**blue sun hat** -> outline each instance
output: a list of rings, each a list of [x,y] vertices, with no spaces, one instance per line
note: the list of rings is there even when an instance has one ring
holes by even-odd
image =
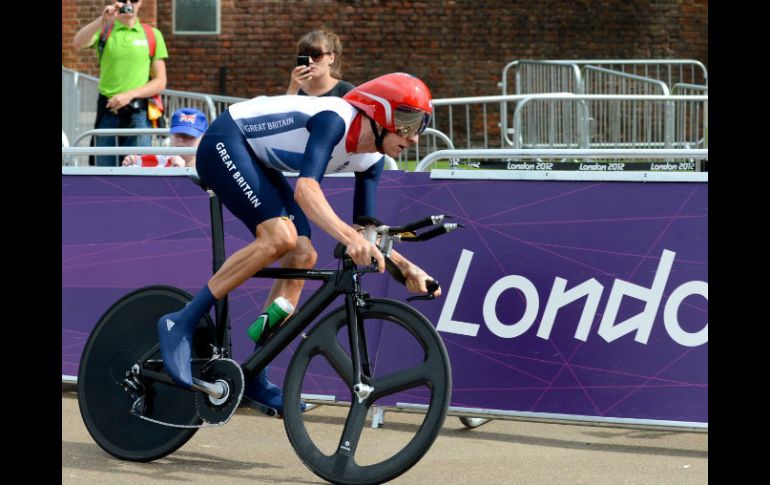
[[[183,108],[175,111],[172,115],[171,124],[169,132],[172,134],[179,133],[197,137],[202,136],[209,126],[205,114],[198,109],[190,108]]]

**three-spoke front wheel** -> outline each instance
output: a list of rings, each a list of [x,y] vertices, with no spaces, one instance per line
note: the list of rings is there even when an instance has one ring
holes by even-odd
[[[300,458],[314,473],[333,483],[358,485],[382,483],[400,475],[417,463],[428,450],[439,433],[447,412],[451,393],[451,370],[445,346],[431,323],[420,313],[407,305],[392,300],[368,299],[360,310],[359,327],[365,336],[366,348],[361,354],[368,355],[368,363],[364,363],[364,373],[373,392],[363,400],[353,393],[353,367],[349,343],[346,311],[343,307],[324,318],[307,336],[294,354],[286,375],[284,387],[284,421],[289,440]],[[422,404],[426,411],[420,422],[402,426],[385,440],[374,434],[390,432],[389,428],[373,430],[367,426],[367,415],[373,406],[393,406],[400,403]],[[343,420],[315,419],[313,413],[305,414],[300,413],[300,394],[333,395],[335,400],[349,403],[347,415]]]

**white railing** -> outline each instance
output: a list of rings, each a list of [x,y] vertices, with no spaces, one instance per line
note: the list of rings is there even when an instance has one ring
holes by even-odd
[[[708,150],[702,149],[478,149],[476,150],[441,150],[432,153],[419,162],[415,171],[428,171],[438,160],[455,158],[466,159],[499,159],[503,160],[510,159],[514,160],[529,159],[621,159],[708,159]]]

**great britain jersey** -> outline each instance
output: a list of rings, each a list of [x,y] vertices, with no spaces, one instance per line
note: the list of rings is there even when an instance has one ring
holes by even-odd
[[[314,178],[320,181],[324,174],[350,172],[363,172],[377,163],[383,156],[378,153],[346,153],[346,136],[357,113],[356,109],[342,98],[284,95],[280,96],[262,96],[231,105],[228,111],[257,157],[266,167]]]

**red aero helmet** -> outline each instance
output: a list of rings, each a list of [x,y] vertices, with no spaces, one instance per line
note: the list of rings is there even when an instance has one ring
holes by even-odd
[[[360,109],[382,127],[390,131],[406,137],[421,134],[429,124],[432,114],[432,96],[427,86],[418,78],[409,74],[400,72],[383,75],[356,87],[344,95],[344,99],[354,106]]]

